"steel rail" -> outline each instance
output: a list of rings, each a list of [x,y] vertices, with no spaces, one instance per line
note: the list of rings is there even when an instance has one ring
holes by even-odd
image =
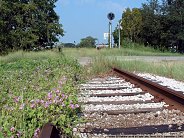
[[[48,123],[44,125],[39,135],[39,138],[60,138],[60,133],[58,129],[57,131],[57,129],[53,124],[49,123]]]
[[[179,129],[177,124],[172,124],[171,126],[173,127],[169,127],[169,125],[165,124],[167,125],[163,125],[147,126],[134,127],[128,128],[106,128],[108,129],[100,128],[93,128],[89,133],[88,130],[85,130],[84,133],[101,134],[113,135],[119,137],[124,137],[132,135],[132,138],[134,137],[138,137],[138,135],[142,135],[146,137],[145,135],[146,135],[150,138],[150,136],[151,134],[158,133],[162,133],[175,132],[179,132],[184,131],[184,125],[181,125],[181,129],[180,127]],[[172,138],[174,137],[170,134],[167,138]],[[181,136],[180,134],[175,137],[175,138],[177,137],[179,138]],[[164,135],[160,136],[158,136],[158,138],[164,137]],[[157,138],[157,136],[151,136],[152,137]]]
[[[126,80],[134,84],[138,87],[139,87],[145,91],[151,93],[152,95],[156,97],[162,101],[166,102],[169,106],[168,108],[177,109],[182,111],[183,113],[184,111],[184,96],[183,92],[177,91],[174,90],[151,81],[138,76],[132,73],[122,70],[121,70],[117,68],[112,68],[113,71],[118,74]]]

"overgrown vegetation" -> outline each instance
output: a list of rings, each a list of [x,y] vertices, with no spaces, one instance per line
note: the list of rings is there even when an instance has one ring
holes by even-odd
[[[123,61],[117,60],[118,59],[112,57],[110,60],[108,57],[108,59],[101,56],[102,57],[96,57],[93,62],[91,68],[91,74],[99,74],[110,71],[111,69],[111,67],[117,67],[128,71],[135,72],[140,72],[151,73],[153,74],[167,77],[182,81],[184,81],[184,74],[182,70],[184,70],[184,63],[182,62],[172,62],[168,61],[156,62],[146,62],[135,60],[127,61],[121,60]]]
[[[113,48],[115,49],[110,49],[106,48],[99,50],[92,48],[77,48],[75,49],[63,48],[63,53],[66,55],[73,57],[84,57],[88,56],[92,57],[97,56],[181,56],[181,54],[173,53],[172,53],[168,51],[162,52],[151,47],[146,47],[143,45],[137,43],[133,43],[128,41],[123,41],[123,47],[120,48],[122,49]]]
[[[77,113],[79,112],[80,108],[77,99],[77,91],[75,87],[79,80],[79,77],[81,73],[81,68],[78,63],[74,60],[67,58],[59,53],[53,52],[49,52],[27,53],[18,52],[11,55],[11,54],[1,59],[0,70],[0,93],[1,91],[0,100],[0,137],[3,138],[12,137],[10,138],[17,137],[29,138],[33,137],[36,138],[43,124],[50,122],[56,125],[62,132],[66,134],[70,137],[72,136],[72,128],[79,120]],[[76,81],[76,75],[78,78]]]

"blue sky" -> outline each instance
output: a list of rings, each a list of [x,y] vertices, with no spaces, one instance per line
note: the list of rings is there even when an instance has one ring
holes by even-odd
[[[113,27],[113,29],[117,26],[118,20],[121,19],[122,13],[124,9],[128,8],[141,7],[141,4],[146,2],[148,0],[59,0],[57,1],[55,10],[59,16],[60,18],[60,22],[63,26],[65,33],[64,37],[60,37],[60,41],[65,43],[69,42],[73,43],[74,42],[79,43],[81,38],[84,38],[88,36],[91,36],[98,39],[100,44],[101,43],[107,43],[107,40],[104,40],[103,35],[104,33],[108,32],[108,22],[107,15],[109,12],[113,12],[115,14],[115,18],[112,23]]]

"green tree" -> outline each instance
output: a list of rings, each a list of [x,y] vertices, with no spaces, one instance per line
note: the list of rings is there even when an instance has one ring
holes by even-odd
[[[130,39],[134,42],[136,42],[138,39],[138,35],[140,34],[142,23],[142,16],[140,11],[141,10],[137,8],[133,8],[131,11],[128,7],[123,13],[122,16],[122,22],[123,34],[124,36],[129,38]]]
[[[140,37],[145,44],[147,44],[147,43],[152,46],[157,47],[160,49],[164,49],[164,48],[168,49],[171,47],[176,47],[176,51],[183,53],[184,51],[184,25],[183,21],[184,17],[184,1],[182,0],[162,0],[162,5],[158,5],[158,0],[150,0],[148,4],[143,4],[143,6],[141,10],[143,19],[142,29]]]
[[[95,46],[96,42],[97,39],[90,36],[89,36],[85,38],[82,38],[79,44],[79,47],[97,47]]]
[[[37,41],[38,45],[45,47],[44,46],[48,45],[52,46],[54,42],[56,42],[58,41],[58,37],[59,35],[63,36],[63,29],[61,29],[62,25],[60,24],[59,23],[59,18],[54,10],[55,6],[55,2],[57,2],[57,0],[34,0],[34,2],[37,6],[38,4],[37,9],[35,15],[36,22],[35,27],[37,31],[37,35],[39,36],[38,43]],[[39,26],[41,23],[42,27]]]
[[[148,44],[155,47],[155,48],[159,46],[160,45],[162,30],[161,20],[160,5],[158,4],[158,0],[149,0],[151,1],[147,4],[143,4],[143,6],[141,10],[142,18],[143,19],[142,26],[142,31],[141,29],[140,37],[142,41],[145,45],[149,45]]]
[[[182,0],[171,0],[167,3],[169,3],[166,8],[167,8],[167,13],[168,11],[167,17],[167,21],[169,24],[168,29],[169,31],[167,33],[167,38],[171,38],[169,40],[170,46],[176,46],[177,51],[183,53],[184,53],[184,1]]]
[[[116,27],[113,33],[113,36],[114,42],[117,46],[119,42],[119,36],[118,27]]]
[[[122,15],[122,27],[123,29],[121,33],[121,41],[123,37],[124,38],[128,38],[134,42],[140,42],[153,47],[164,51],[166,49],[170,50],[173,46],[175,49],[173,50],[182,53],[184,53],[184,2],[183,0],[162,0],[160,3],[160,0],[148,0],[148,2],[143,4],[141,8],[139,9],[129,9],[129,8],[124,11]],[[114,32],[114,41],[116,41],[118,37],[117,34],[117,27]]]
[[[56,42],[58,41],[58,36],[63,36],[63,32],[62,25],[59,24],[59,18],[56,14],[54,10],[56,0],[18,0],[20,1],[14,0],[1,0],[0,3],[0,27],[1,25],[0,32],[0,53],[5,53],[10,50],[16,50],[24,48],[25,49],[30,49],[34,47],[44,47],[48,45],[52,45]]]

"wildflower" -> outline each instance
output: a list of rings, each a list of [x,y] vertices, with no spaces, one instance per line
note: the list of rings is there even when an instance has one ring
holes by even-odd
[[[14,100],[15,103],[18,103],[20,101],[20,97],[15,97]]]
[[[44,100],[40,100],[40,103],[43,104],[44,102]]]
[[[58,80],[60,81],[58,82],[60,85],[60,86],[63,84],[62,80]]]
[[[75,108],[79,108],[79,105],[77,104],[75,104]]]
[[[58,103],[62,103],[63,101],[62,97],[61,99],[58,100]]]
[[[41,129],[37,128],[34,133],[34,138],[37,138],[40,132],[40,130]]]
[[[49,106],[49,102],[46,102],[44,105],[45,109],[46,108]]]
[[[62,97],[65,98],[65,94],[62,94]]]
[[[50,106],[53,102],[52,101],[48,101],[48,103]]]
[[[54,97],[57,99],[60,99],[60,97],[58,96]]]
[[[75,105],[74,104],[70,104],[70,108],[73,109],[75,109]]]
[[[61,106],[64,107],[65,105],[63,102]]]
[[[52,98],[52,93],[50,91],[47,96],[49,100]]]
[[[41,102],[39,101],[41,100],[37,99],[34,101],[38,104]]]
[[[11,127],[10,130],[12,132],[16,131],[15,130],[15,127]]]
[[[58,95],[60,92],[60,90],[58,89],[55,91]]]
[[[9,137],[12,138],[14,138],[14,136]]]
[[[19,130],[16,135],[18,138],[20,138],[21,134],[21,132]]]
[[[23,109],[25,105],[24,103],[22,104],[21,105],[19,109],[22,110],[23,110]]]
[[[32,109],[36,107],[36,106],[33,102],[30,106]]]

